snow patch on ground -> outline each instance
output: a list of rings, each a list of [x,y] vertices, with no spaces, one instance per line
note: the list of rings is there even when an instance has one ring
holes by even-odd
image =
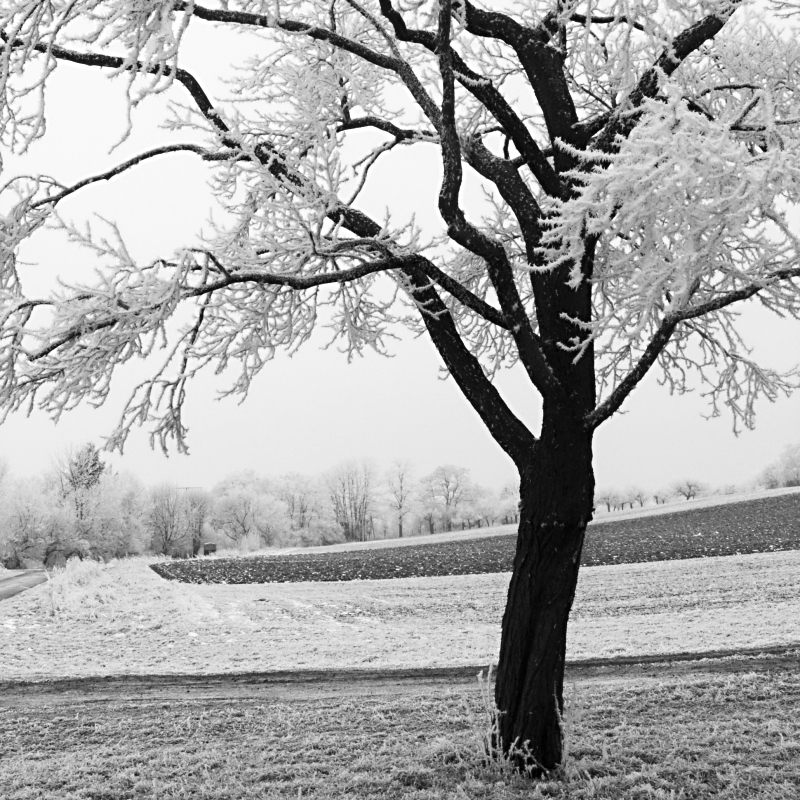
[[[351,667],[421,667],[491,663],[498,655],[500,625],[509,579],[509,573],[353,582],[201,586],[164,581],[147,566],[155,559],[133,559],[102,564],[73,562],[48,581],[0,604],[0,680],[119,674],[204,673]],[[569,630],[568,659],[779,645],[800,642],[800,551],[583,568]]]

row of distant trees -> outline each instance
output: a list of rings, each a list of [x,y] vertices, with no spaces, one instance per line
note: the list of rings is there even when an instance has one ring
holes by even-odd
[[[653,502],[657,505],[665,504],[676,499],[690,500],[711,493],[710,486],[693,478],[676,482],[669,487],[653,491],[646,490],[637,486],[628,487],[624,489],[604,488],[598,489],[595,495],[596,507],[608,511],[622,510],[626,508],[643,507]],[[714,493],[719,494],[735,494],[738,490],[736,486],[730,485]]]
[[[800,442],[787,446],[779,457],[764,470],[752,484],[740,487],[729,485],[714,489],[704,482],[694,479],[687,479],[676,482],[667,488],[654,491],[649,491],[637,486],[620,489],[606,487],[598,489],[595,494],[595,502],[598,509],[608,511],[623,510],[627,508],[643,507],[649,503],[664,504],[674,500],[688,500],[707,495],[730,495],[749,490],[800,487]]]
[[[419,535],[513,523],[518,520],[518,486],[510,484],[496,491],[475,483],[466,468],[445,464],[419,477],[409,462],[397,461],[385,472],[369,461],[348,461],[319,476],[292,473],[270,478],[248,470],[227,477],[210,490],[165,483],[148,488],[130,474],[115,474],[105,465],[97,448],[89,443],[58,458],[47,473],[34,479],[14,479],[5,463],[0,463],[0,563],[10,569],[37,563],[58,564],[71,557],[105,559],[146,552],[170,555],[198,555],[205,542],[247,550],[273,546],[306,546]],[[703,482],[688,478],[662,490],[648,491],[634,485],[625,489],[599,488],[595,496],[596,509],[608,512],[695,498],[713,492]],[[757,484],[765,488],[800,486],[800,444],[790,445],[760,476]],[[739,490],[732,485],[712,493],[733,494]]]
[[[59,458],[46,474],[34,479],[16,480],[5,465],[0,466],[0,564],[12,569],[35,563],[58,564],[71,557],[105,559],[146,552],[174,555],[198,555],[206,541],[247,550],[270,546],[306,546],[423,534],[517,522],[518,487],[512,484],[498,491],[474,483],[467,468],[443,465],[420,477],[408,462],[396,462],[385,472],[369,461],[349,461],[322,475],[312,476],[293,473],[271,478],[249,471],[228,476],[210,491],[166,483],[148,488],[130,474],[114,474],[103,462],[96,446],[88,444]]]

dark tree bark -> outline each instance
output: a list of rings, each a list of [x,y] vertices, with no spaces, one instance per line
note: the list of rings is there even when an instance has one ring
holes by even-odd
[[[563,682],[568,618],[574,599],[586,526],[591,519],[594,478],[592,466],[592,433],[576,426],[570,414],[553,410],[545,419],[541,438],[534,448],[529,467],[521,476],[521,510],[516,554],[503,623],[495,696],[500,715],[498,722],[498,744],[507,753],[510,747],[517,766],[535,770],[556,768],[562,759],[562,740],[559,715],[563,713]],[[513,749],[513,744],[523,748],[522,753]]]

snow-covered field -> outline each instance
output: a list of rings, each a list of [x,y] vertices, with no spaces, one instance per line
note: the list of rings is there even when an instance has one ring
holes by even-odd
[[[509,577],[508,573],[399,580],[247,585],[190,585],[164,581],[146,566],[154,559],[135,559],[107,564],[73,562],[53,579],[0,604],[0,680],[84,675],[245,671],[319,668],[436,666],[489,663],[497,657],[500,624]],[[569,636],[569,659],[791,644],[800,642],[800,551],[587,568],[582,570]]]

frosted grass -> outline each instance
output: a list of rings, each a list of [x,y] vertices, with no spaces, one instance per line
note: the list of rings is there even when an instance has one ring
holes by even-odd
[[[201,586],[163,581],[147,565],[155,560],[143,558],[103,563],[72,562],[51,580],[0,603],[0,679],[116,674],[205,673],[350,667],[387,668],[487,664],[496,659],[509,573],[353,582]],[[800,643],[800,551],[584,568],[581,573],[568,639],[568,659],[768,646]]]

